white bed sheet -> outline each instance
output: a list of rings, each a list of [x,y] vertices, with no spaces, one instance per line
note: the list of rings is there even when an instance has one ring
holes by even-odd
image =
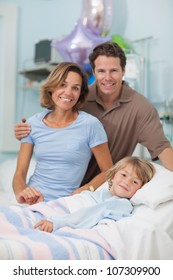
[[[144,205],[137,206],[135,212],[133,216],[129,218],[125,218],[117,222],[113,222],[109,220],[105,221],[107,223],[107,227],[104,226],[103,222],[101,222],[97,229],[101,236],[105,238],[111,247],[113,252],[116,259],[123,260],[127,259],[132,260],[146,260],[150,259],[154,260],[173,260],[173,220],[172,216],[173,206],[172,200],[161,205],[156,209],[152,209]]]
[[[17,204],[14,193],[13,194],[12,183],[13,177],[15,170],[17,162],[17,158],[15,158],[6,160],[5,161],[0,163],[0,203],[4,205],[10,205]],[[33,173],[35,166],[36,163],[34,159],[32,159],[30,165],[27,176],[27,181],[29,178]]]
[[[8,193],[4,192],[5,191],[0,191],[0,204],[3,205],[10,205],[17,204],[14,194],[12,192]]]

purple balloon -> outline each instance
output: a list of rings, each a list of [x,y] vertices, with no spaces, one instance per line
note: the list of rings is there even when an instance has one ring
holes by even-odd
[[[67,36],[61,40],[56,41],[56,40],[52,41],[52,45],[62,57],[64,61],[71,61],[77,63],[82,66],[87,65],[89,62],[88,58],[89,54],[95,46],[101,43],[111,40],[111,36],[98,36],[94,34],[91,33],[82,23],[80,19],[79,19],[75,25],[75,26],[72,32]]]
[[[112,0],[83,0],[83,3],[81,16],[81,20],[84,26],[91,32],[96,35],[106,35],[109,33],[112,22]]]

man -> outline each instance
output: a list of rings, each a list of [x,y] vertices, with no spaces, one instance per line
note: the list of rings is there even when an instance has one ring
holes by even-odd
[[[111,155],[114,164],[122,158],[132,154],[138,142],[147,148],[151,156],[152,160],[159,159],[165,168],[173,171],[173,149],[164,134],[163,130],[157,110],[151,105],[145,97],[128,86],[123,80],[126,63],[126,57],[124,52],[116,43],[106,42],[95,47],[93,51],[89,56],[90,64],[91,64],[96,81],[90,87],[90,93],[87,101],[82,110],[83,110],[97,117],[102,123],[107,133]],[[90,181],[95,175],[99,173],[99,169],[93,157],[89,164],[87,172],[82,184],[82,185]],[[24,124],[16,124],[14,131],[17,139],[21,139],[23,137],[30,131],[28,125]]]

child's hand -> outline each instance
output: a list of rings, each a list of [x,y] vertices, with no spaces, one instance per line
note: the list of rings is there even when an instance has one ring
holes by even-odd
[[[35,229],[38,228],[43,231],[45,231],[51,233],[53,230],[53,223],[49,221],[44,219],[45,220],[42,220],[36,224],[35,225],[34,227]]]

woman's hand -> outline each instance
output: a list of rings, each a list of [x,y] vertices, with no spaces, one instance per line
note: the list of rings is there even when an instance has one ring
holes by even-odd
[[[44,219],[42,220],[36,224],[35,225],[34,227],[35,229],[38,228],[43,231],[45,231],[51,233],[53,230],[53,223],[47,220]]]
[[[44,196],[38,191],[33,187],[28,187],[26,188],[17,194],[16,193],[16,198],[18,202],[19,203],[23,204],[25,203],[31,205],[39,202],[44,201]]]

